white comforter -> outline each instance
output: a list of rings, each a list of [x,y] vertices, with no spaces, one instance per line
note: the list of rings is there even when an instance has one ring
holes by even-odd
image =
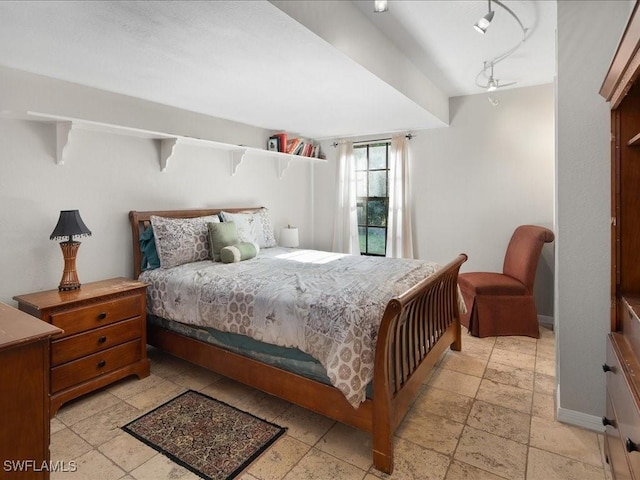
[[[426,261],[336,254],[309,250],[276,248],[262,249],[256,258],[238,263],[226,264],[204,261],[174,267],[143,272],[139,279],[148,283],[148,310],[158,316],[189,324],[247,335],[257,340],[286,347],[295,347],[317,359],[324,367],[332,384],[343,392],[348,401],[356,408],[365,398],[366,387],[373,377],[375,342],[383,311],[389,300],[436,271],[437,265]]]

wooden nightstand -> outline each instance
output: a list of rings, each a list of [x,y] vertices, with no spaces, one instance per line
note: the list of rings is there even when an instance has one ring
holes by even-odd
[[[51,290],[15,296],[19,309],[62,329],[64,333],[54,336],[51,343],[50,416],[54,415],[63,403],[130,375],[137,375],[140,379],[149,375],[150,367],[146,352],[146,283],[120,277],[82,285],[80,289],[67,291]]]

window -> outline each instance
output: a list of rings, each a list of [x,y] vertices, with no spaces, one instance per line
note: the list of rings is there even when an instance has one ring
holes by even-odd
[[[388,205],[389,204],[388,193],[389,154],[390,142],[385,142],[354,146],[353,150],[356,168],[357,187],[356,188],[358,225],[360,249],[361,254],[385,256],[386,252]]]

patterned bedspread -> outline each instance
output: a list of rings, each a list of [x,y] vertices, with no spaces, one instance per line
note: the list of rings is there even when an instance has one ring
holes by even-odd
[[[373,377],[374,353],[377,333],[384,309],[389,300],[436,271],[437,264],[418,260],[346,255],[308,250],[297,250],[275,247],[261,250],[256,258],[238,263],[226,264],[204,261],[144,272],[139,278],[148,283],[148,310],[155,315],[185,323],[247,335],[257,340],[286,347],[295,347],[317,359],[324,367],[332,384],[340,390],[355,408],[364,400],[366,387]]]

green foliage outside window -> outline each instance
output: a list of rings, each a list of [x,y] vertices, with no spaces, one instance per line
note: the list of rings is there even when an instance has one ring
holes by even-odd
[[[356,168],[356,180],[357,210],[360,250],[362,254],[384,256],[386,252],[387,220],[388,214],[388,172],[389,142],[364,145],[354,147],[354,156]]]

